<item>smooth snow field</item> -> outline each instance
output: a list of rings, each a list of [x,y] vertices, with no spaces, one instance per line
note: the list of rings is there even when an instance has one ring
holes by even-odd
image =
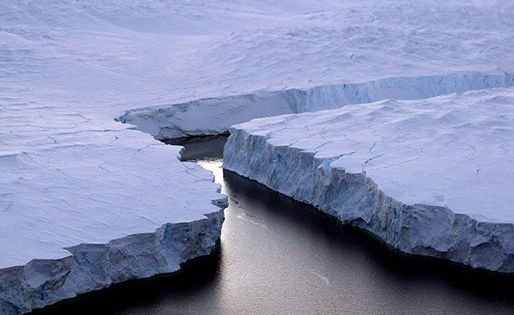
[[[312,111],[390,99],[417,100],[455,93],[498,88],[498,104],[509,97],[514,84],[514,4],[511,0],[471,1],[457,0],[337,1],[161,0],[1,0],[0,5],[0,239],[0,309],[18,313],[117,282],[177,270],[179,263],[210,252],[220,234],[224,203],[211,174],[197,166],[177,161],[179,147],[165,146],[151,137],[160,139],[225,132],[233,125],[255,118]],[[104,253],[117,250],[114,260],[100,263],[108,269],[95,270],[87,281],[73,273],[93,261],[84,252]],[[149,266],[127,261],[129,257],[154,258],[149,248],[163,256]],[[171,253],[161,246],[171,236],[186,235]],[[75,280],[63,285],[70,273]],[[499,187],[495,193],[500,195],[506,188]],[[496,220],[496,213],[487,213]]]

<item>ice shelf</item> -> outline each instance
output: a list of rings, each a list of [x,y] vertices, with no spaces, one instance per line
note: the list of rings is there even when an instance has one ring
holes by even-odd
[[[53,0],[1,0],[0,5],[0,261],[0,314],[18,313],[123,280],[176,270],[182,261],[209,252],[220,232],[222,200],[210,175],[194,165],[177,161],[178,148],[166,147],[132,127],[114,121],[115,117],[158,138],[225,132],[230,125],[258,117],[331,108],[349,104],[372,102],[387,98],[417,99],[470,90],[513,87],[514,5],[510,0],[478,1],[457,0],[398,1],[374,0],[352,1],[312,0],[248,1],[117,0],[87,1]]]
[[[178,160],[180,147],[165,145],[138,131],[132,130],[119,123],[94,119],[95,123],[88,122],[87,113],[75,114],[70,110],[61,110],[49,107],[37,117],[17,115],[22,107],[26,113],[32,104],[24,104],[16,110],[15,105],[0,113],[1,126],[9,130],[16,130],[16,134],[0,134],[4,141],[0,151],[0,287],[0,314],[18,314],[93,290],[97,290],[121,281],[177,271],[182,263],[199,256],[209,254],[215,247],[220,235],[226,197],[219,193],[220,185],[213,183],[213,174],[192,163],[185,163]]]
[[[419,101],[384,101],[362,105],[349,105],[340,109],[258,119],[232,127],[224,155],[224,168],[259,182],[294,199],[311,204],[343,222],[368,231],[393,247],[405,253],[443,258],[477,268],[503,272],[514,272],[514,113],[514,91],[509,88],[443,96]]]
[[[323,85],[309,88],[296,88],[271,91],[259,91],[252,93],[213,98],[204,98],[188,102],[129,110],[117,120],[134,125],[140,130],[150,134],[159,139],[204,135],[210,135],[224,133],[233,125],[257,118],[338,108],[347,105],[368,103],[386,99],[397,99],[404,100],[421,99],[453,93],[460,93],[473,90],[514,87],[514,74],[504,73],[461,72],[444,75],[436,75],[409,77],[395,77],[358,83],[347,83]]]

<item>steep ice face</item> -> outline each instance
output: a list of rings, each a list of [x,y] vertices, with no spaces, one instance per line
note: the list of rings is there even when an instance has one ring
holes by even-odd
[[[138,129],[152,135],[158,139],[164,139],[200,135],[217,134],[227,132],[230,126],[256,118],[336,108],[351,104],[369,103],[385,99],[420,99],[453,93],[461,93],[466,91],[514,86],[514,75],[506,73],[496,74],[489,74],[473,72],[447,75],[441,75],[414,77],[397,77],[361,83],[327,85],[304,89],[289,89],[270,92],[257,92],[248,94],[215,98],[207,98],[184,103],[130,110],[119,118],[121,122],[136,125]]]
[[[407,253],[440,257],[479,268],[505,272],[514,272],[514,168],[514,94],[512,90],[499,89],[433,98],[420,101],[385,101],[363,105],[350,105],[339,109],[258,119],[233,127],[225,148],[224,168],[255,180],[293,198],[311,204],[349,224],[368,230],[394,247]]]
[[[108,287],[112,284],[133,279],[149,277],[158,274],[174,272],[180,269],[180,264],[196,257],[210,254],[220,236],[221,226],[223,219],[223,212],[214,212],[199,220],[189,222],[164,224],[155,231],[131,235],[102,244],[79,244],[67,249],[71,255],[58,259],[41,259],[33,260],[24,266],[13,267],[0,270],[0,314],[7,315],[24,313],[66,299],[74,297],[79,294]]]
[[[178,161],[180,147],[167,146],[142,133],[109,119],[102,118],[95,112],[77,112],[50,102],[23,102],[24,96],[1,97],[11,102],[0,108],[0,175],[0,314],[19,314],[87,292],[104,288],[114,283],[178,270],[181,264],[195,257],[208,254],[214,249],[220,236],[226,197],[220,194],[211,174],[194,164]]]

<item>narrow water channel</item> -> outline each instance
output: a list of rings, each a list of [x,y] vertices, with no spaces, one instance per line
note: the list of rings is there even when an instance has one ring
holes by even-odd
[[[341,226],[333,219],[308,206],[294,201],[233,173],[222,171],[222,150],[225,138],[206,138],[185,142],[184,159],[197,161],[201,166],[213,171],[225,194],[229,196],[230,206],[226,209],[220,249],[218,253],[187,264],[181,273],[126,283],[62,303],[37,314],[294,314],[514,314],[514,278],[479,272],[437,261],[408,257],[391,252],[370,236],[351,228]]]

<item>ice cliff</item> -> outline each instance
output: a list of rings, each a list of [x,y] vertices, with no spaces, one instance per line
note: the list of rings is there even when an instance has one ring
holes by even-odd
[[[453,93],[461,93],[466,91],[514,86],[514,75],[509,73],[491,74],[472,72],[439,75],[414,77],[395,77],[359,83],[351,83],[326,85],[303,89],[288,89],[276,91],[262,91],[249,94],[212,98],[201,99],[184,103],[174,104],[130,110],[118,119],[122,122],[136,125],[138,129],[148,133],[159,139],[163,139],[212,134],[217,134],[226,132],[230,126],[256,118],[336,108],[346,105],[353,104],[367,103],[385,99],[420,99]]]
[[[0,314],[19,314],[119,282],[177,271],[182,263],[199,256],[208,254],[215,248],[220,236],[226,197],[219,193],[220,186],[214,183],[212,174],[193,163],[184,163],[179,160],[180,147],[165,145],[138,131],[111,120],[96,124],[88,121],[86,113],[75,114],[71,111],[49,107],[37,117],[23,116],[13,106],[0,112],[2,127],[18,131],[15,135],[0,134],[2,145],[0,152],[0,308]],[[22,109],[40,105],[19,104]]]
[[[65,299],[72,298],[79,294],[105,288],[113,284],[128,280],[146,278],[159,274],[175,272],[179,270],[181,264],[197,257],[210,254],[219,239],[224,214],[220,211],[207,214],[206,218],[189,222],[169,224],[165,224],[153,232],[140,233],[113,240],[103,244],[80,244],[66,248],[70,256],[59,259],[34,259],[25,265],[0,269],[0,314],[4,315],[25,313],[31,310],[55,303]]]
[[[383,101],[375,103],[347,106],[339,109],[258,119],[232,127],[224,154],[224,168],[259,182],[294,199],[311,204],[347,224],[366,230],[391,246],[405,253],[443,258],[473,267],[502,272],[514,272],[514,150],[514,91],[499,89],[456,94],[419,101]]]

